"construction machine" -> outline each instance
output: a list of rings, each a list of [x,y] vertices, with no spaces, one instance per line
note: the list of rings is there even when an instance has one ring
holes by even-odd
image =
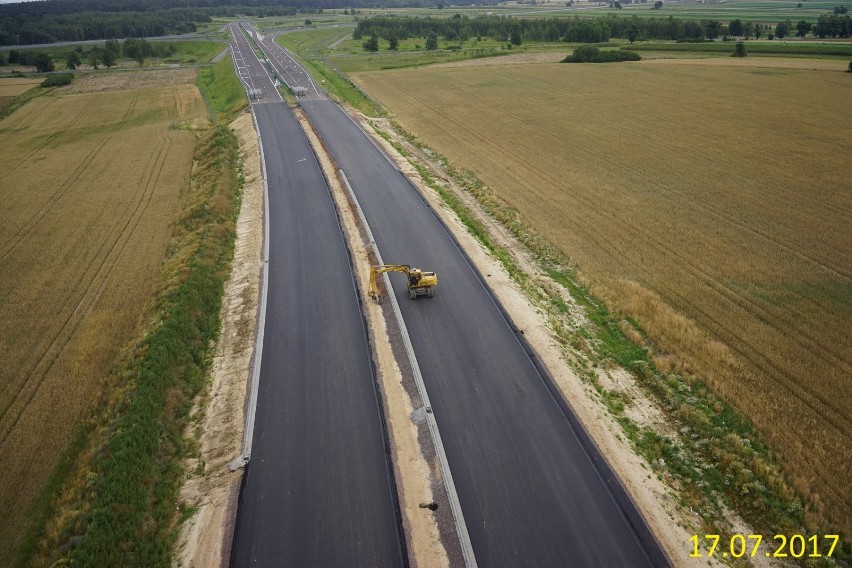
[[[438,283],[436,272],[429,272],[406,265],[372,265],[370,271],[370,287],[369,291],[370,297],[379,303],[383,302],[377,284],[377,276],[384,273],[393,272],[400,272],[405,274],[407,278],[408,293],[410,299],[415,299],[419,296],[433,297],[434,293],[434,288]]]

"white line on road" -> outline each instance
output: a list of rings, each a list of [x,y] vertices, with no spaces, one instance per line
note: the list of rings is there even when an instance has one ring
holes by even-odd
[[[455,522],[466,568],[476,568],[477,564],[446,455],[436,421],[435,421],[428,395],[410,338],[396,298],[392,291],[389,275],[386,273],[382,275],[387,290],[391,291],[388,295],[395,315],[414,377],[416,385],[426,411],[426,420],[439,462],[449,502]],[[380,265],[384,263],[369,226],[356,196],[342,168],[339,172],[355,207],[358,217],[364,228],[371,246]]]

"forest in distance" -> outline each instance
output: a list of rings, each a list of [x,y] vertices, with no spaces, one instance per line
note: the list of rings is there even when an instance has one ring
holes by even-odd
[[[272,0],[132,0],[44,0],[36,2],[20,2],[0,5],[0,45],[24,45],[43,44],[64,41],[78,41],[134,37],[152,37],[170,34],[194,33],[197,24],[210,22],[212,17],[232,17],[238,14],[253,17],[287,16],[301,12],[314,13],[327,9],[379,7],[426,7],[436,5],[433,0],[288,0],[284,3]],[[456,5],[478,4],[483,5],[497,4],[497,0],[457,0]]]

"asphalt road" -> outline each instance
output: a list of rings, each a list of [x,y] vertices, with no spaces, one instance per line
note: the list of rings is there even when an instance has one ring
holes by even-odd
[[[478,564],[484,566],[660,566],[668,563],[633,505],[564,402],[552,388],[472,267],[418,193],[338,106],[327,100],[300,100],[303,107],[344,170],[362,206],[385,262],[404,263],[439,272],[439,285],[433,299],[408,300],[404,279],[391,276],[422,372],[455,482]],[[263,43],[268,52],[282,49],[270,41]],[[275,55],[273,62],[287,56]]]
[[[440,429],[476,557],[480,566],[653,566],[667,563],[632,505],[598,456],[587,451],[565,406],[557,400],[480,279],[440,223],[404,177],[383,156],[338,106],[327,100],[302,102],[303,107],[324,137],[357,194],[385,262],[410,264],[439,273],[439,284],[433,299],[408,300],[404,279],[392,279],[432,403],[433,412]]]
[[[255,104],[254,108],[265,153],[269,187],[270,245],[268,298],[252,455],[243,481],[231,559],[233,567],[252,566],[403,566],[407,563],[397,517],[398,511],[367,340],[348,255],[331,198],[312,150],[286,103]]]
[[[252,103],[265,102],[281,102],[283,99],[274,84],[265,66],[259,62],[250,43],[241,30],[238,24],[234,23],[229,25],[233,40],[231,46],[236,73],[246,88],[261,95],[252,97]]]

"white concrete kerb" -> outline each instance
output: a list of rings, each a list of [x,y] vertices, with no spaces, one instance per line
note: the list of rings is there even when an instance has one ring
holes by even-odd
[[[262,170],[262,174],[264,189],[264,233],[262,259],[262,274],[259,295],[257,324],[258,328],[256,341],[252,363],[252,373],[247,411],[246,415],[242,454],[229,464],[229,469],[233,471],[245,466],[250,461],[257,403],[264,337],[268,289],[269,247],[270,240],[269,233],[269,201],[268,180],[263,146],[253,106],[251,107],[253,121],[257,134]]]
[[[382,275],[387,290],[391,291],[388,295],[403,341],[406,353],[410,363],[418,391],[425,409],[425,417],[438,459],[453,516],[465,563],[466,568],[476,568],[477,564],[463,514],[437,424],[433,415],[428,395],[402,314],[397,299],[393,293],[388,273]],[[370,228],[355,194],[344,172],[340,170],[339,172],[355,207],[360,221],[365,229],[369,242],[380,264],[384,264]]]

